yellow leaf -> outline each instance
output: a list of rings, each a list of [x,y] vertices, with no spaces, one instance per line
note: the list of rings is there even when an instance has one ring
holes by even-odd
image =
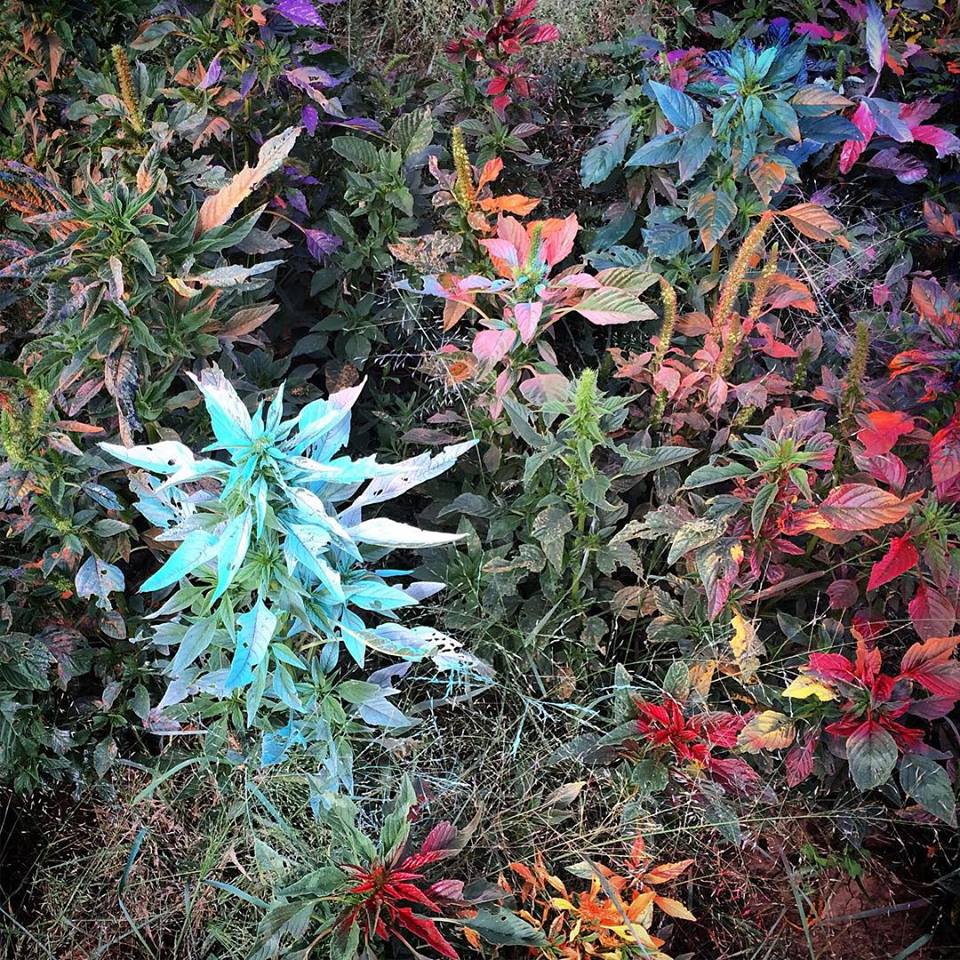
[[[799,675],[792,681],[784,691],[785,696],[796,699],[803,699],[813,696],[822,701],[828,701],[836,699],[836,693],[829,687],[823,683],[811,677],[804,675]]]
[[[201,292],[199,288],[195,289],[190,287],[180,278],[168,276],[167,280],[170,285],[176,292],[179,296],[187,298],[192,298],[196,296]]]
[[[551,903],[554,908],[567,911],[574,911],[575,909],[574,905],[567,899],[557,897],[555,898],[551,898]]]
[[[748,682],[752,680],[760,664],[759,655],[765,651],[757,636],[756,630],[751,621],[747,621],[739,611],[735,610],[730,621],[734,631],[730,643],[735,662],[739,666],[742,679]]]
[[[735,611],[731,620],[734,632],[730,642],[735,658],[739,661],[745,656],[756,641],[756,632],[752,623],[746,620],[739,611]]]
[[[790,745],[795,738],[796,730],[793,721],[784,714],[777,711],[767,710],[752,718],[740,731],[737,742],[740,749],[747,753],[758,753],[764,750],[773,750],[782,749]]]
[[[708,660],[692,664],[689,668],[689,679],[691,688],[699,694],[702,698],[706,699],[708,695],[717,666],[717,660]]]

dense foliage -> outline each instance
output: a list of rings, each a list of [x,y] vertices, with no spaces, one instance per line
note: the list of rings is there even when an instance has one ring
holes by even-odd
[[[387,27],[348,0],[175,1],[86,4],[12,2],[0,32],[0,792],[0,936],[11,957],[202,957],[289,960],[491,955],[608,960],[782,956],[947,957],[955,944],[960,603],[960,12],[951,0],[655,5],[620,17],[617,4],[559,11],[548,2],[486,0],[402,14],[445,24],[431,51],[407,54],[396,4],[396,56],[383,57]],[[97,856],[105,864],[64,899],[59,879]],[[861,922],[909,911],[902,928]],[[563,47],[585,17],[590,43]],[[51,824],[77,824],[59,850]]]

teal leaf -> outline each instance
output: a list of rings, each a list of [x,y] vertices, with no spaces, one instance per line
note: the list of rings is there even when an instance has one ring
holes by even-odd
[[[677,157],[679,168],[679,182],[685,182],[695,175],[717,145],[711,134],[711,128],[709,122],[701,122],[692,127],[683,138]]]
[[[226,449],[243,448],[249,445],[253,438],[252,423],[249,413],[233,387],[218,367],[204,369],[199,378],[189,374],[201,391],[217,442],[210,449],[218,447]]]
[[[77,596],[82,599],[97,597],[97,606],[101,609],[108,610],[112,608],[108,597],[111,592],[123,592],[125,585],[123,571],[91,554],[76,573],[75,584]]]
[[[98,445],[107,453],[119,460],[142,469],[167,475],[176,473],[178,469],[194,465],[195,458],[191,450],[179,441],[160,441],[151,444],[128,447],[103,442]]]
[[[762,116],[776,132],[795,141],[801,140],[801,134],[797,114],[791,106],[782,100],[771,98],[763,101]]]
[[[626,162],[625,166],[629,168],[641,166],[659,166],[673,163],[677,161],[681,145],[679,133],[674,133],[656,136],[639,147]]]
[[[192,625],[187,629],[181,641],[174,657],[166,671],[171,677],[178,677],[202,655],[210,645],[215,635],[216,621],[213,617],[205,617]]]
[[[226,592],[242,565],[248,551],[252,529],[252,516],[249,509],[228,523],[222,534],[221,545],[217,562],[217,580],[216,587],[211,597],[211,601],[217,600]]]
[[[633,126],[633,119],[629,115],[616,118],[611,125],[601,132],[596,142],[584,155],[581,162],[581,180],[584,187],[601,183],[623,162]]]
[[[204,530],[193,530],[187,535],[179,546],[158,571],[157,571],[141,585],[140,592],[158,590],[175,583],[200,566],[216,557],[220,544],[220,539],[212,533]]]
[[[253,681],[254,677],[253,669],[263,660],[276,629],[279,620],[267,607],[259,596],[253,608],[237,617],[238,629],[236,650],[223,688],[228,693],[245,686]]]
[[[654,81],[649,81],[647,85],[652,91],[662,112],[668,121],[676,128],[681,131],[686,131],[703,120],[702,113],[697,103],[688,95],[667,85]]]

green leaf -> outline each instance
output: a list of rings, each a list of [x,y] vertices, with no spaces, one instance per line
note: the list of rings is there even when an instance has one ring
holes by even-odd
[[[751,524],[754,536],[758,536],[770,506],[775,500],[780,486],[772,481],[763,485],[757,493],[751,509]]]
[[[545,934],[510,911],[498,906],[481,908],[475,917],[464,921],[464,926],[475,931],[478,935],[488,942],[500,946],[514,945],[532,947],[543,946],[546,942]]]
[[[850,771],[855,784],[859,790],[864,791],[876,788],[888,780],[897,762],[898,750],[896,743],[890,733],[873,720],[865,720],[847,740],[846,746]]]
[[[682,703],[686,700],[690,692],[690,680],[689,669],[686,663],[680,659],[672,663],[665,674],[662,686],[665,693],[675,700]]]
[[[660,446],[662,447],[623,451],[626,461],[621,470],[622,474],[630,476],[642,476],[660,469],[686,461],[699,453],[698,449],[679,446]]]
[[[398,118],[389,131],[390,140],[401,152],[406,160],[421,153],[430,145],[434,133],[432,116],[429,107],[405,114]]]
[[[370,142],[357,137],[347,136],[340,136],[332,139],[331,146],[337,154],[364,170],[375,170],[379,163],[379,155],[375,146]]]
[[[714,542],[721,536],[724,525],[711,520],[697,519],[684,524],[673,537],[667,561],[671,565],[693,550],[702,547]]]
[[[711,464],[706,465],[695,470],[690,474],[683,485],[683,489],[693,489],[718,483],[735,478],[750,476],[754,471],[745,465],[734,463],[723,466],[718,466]]]
[[[956,806],[956,796],[948,775],[943,767],[933,759],[915,754],[911,754],[904,757],[900,765],[900,782],[903,790],[925,810],[952,826],[957,827]]]
[[[337,692],[342,699],[352,704],[358,705],[381,695],[383,689],[376,684],[365,681],[355,680],[347,680],[338,685]]]
[[[573,530],[573,523],[569,513],[559,506],[552,506],[543,511],[535,517],[531,530],[532,535],[543,551],[549,563],[557,572],[561,571],[563,560],[564,542],[566,534]]]
[[[409,835],[411,825],[410,818],[410,812],[416,803],[416,794],[409,777],[404,776],[401,781],[400,788],[391,810],[384,818],[379,839],[379,845],[382,856],[385,862],[389,862],[392,856],[402,848]]]
[[[330,938],[330,960],[357,960],[360,935],[360,929],[358,923],[354,923],[345,930],[337,926]]]
[[[656,315],[652,309],[638,300],[633,294],[617,289],[607,288],[593,291],[577,304],[574,309],[593,324],[600,326],[616,325],[640,321],[655,319]]]

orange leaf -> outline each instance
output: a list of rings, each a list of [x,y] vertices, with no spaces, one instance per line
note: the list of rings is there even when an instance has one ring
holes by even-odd
[[[503,162],[501,158],[493,158],[485,163],[482,169],[478,179],[477,189],[479,190],[486,185],[497,180],[503,168]]]
[[[675,879],[681,875],[694,863],[694,859],[687,859],[682,861],[658,865],[644,874],[643,878],[644,882],[651,884],[665,883]]]
[[[256,165],[252,167],[246,166],[215,194],[207,197],[201,206],[197,226],[197,236],[228,221],[236,209],[266,177],[278,169],[291,150],[302,128],[290,127],[278,135],[264,142],[260,149]]]
[[[672,898],[664,897],[658,895],[654,897],[654,903],[665,913],[672,917],[687,920],[695,921],[696,917],[680,902]]]
[[[843,246],[848,247],[849,243],[842,235],[842,224],[820,205],[811,203],[801,203],[782,211],[782,215],[786,216],[798,232],[812,239],[820,241],[834,239]]]
[[[493,197],[480,200],[479,205],[484,211],[492,213],[511,213],[521,216],[529,215],[540,203],[539,198],[531,198],[518,194],[510,194],[499,197]]]
[[[786,168],[779,163],[761,155],[754,158],[750,165],[749,176],[765,204],[769,204],[772,195],[778,192],[785,182],[786,176]]]

